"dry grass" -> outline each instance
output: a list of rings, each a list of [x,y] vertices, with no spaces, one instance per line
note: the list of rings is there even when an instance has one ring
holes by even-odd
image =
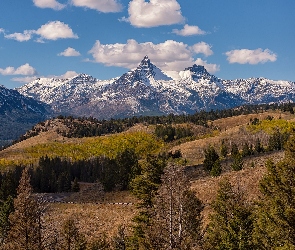
[[[191,182],[192,189],[196,192],[197,197],[202,201],[205,206],[203,213],[204,219],[204,223],[207,224],[209,219],[208,218],[210,212],[212,212],[210,205],[216,197],[219,183],[223,178],[227,178],[235,188],[239,188],[244,194],[247,201],[252,203],[259,198],[260,191],[259,190],[259,183],[263,176],[266,172],[265,163],[267,160],[271,160],[275,163],[283,159],[285,153],[281,151],[277,151],[272,153],[250,157],[244,159],[244,168],[240,171],[234,171],[230,170],[229,166],[231,162],[227,161],[222,164],[223,172],[219,177],[212,177],[200,170],[193,172],[192,170],[193,179]],[[253,161],[255,168],[251,167]],[[195,175],[198,173],[199,171],[199,175]]]
[[[79,204],[71,203],[50,203],[47,210],[45,219],[50,222],[51,227],[47,229],[51,231],[54,227],[57,231],[61,232],[63,224],[67,219],[71,218],[75,219],[80,232],[84,234],[89,242],[90,241],[97,239],[100,235],[105,234],[110,237],[114,236],[117,232],[118,227],[121,225],[127,226],[131,224],[132,219],[135,215],[137,210],[134,203],[132,204],[108,204],[111,203],[117,203],[136,202],[135,198],[131,196],[128,192],[114,192],[110,193],[106,193],[104,197],[104,204],[88,203],[83,203]],[[70,197],[68,200],[77,201]]]
[[[217,127],[219,130],[215,134],[211,135],[206,138],[199,139],[194,141],[187,142],[173,147],[171,151],[181,150],[183,157],[187,160],[189,165],[194,165],[203,163],[204,157],[204,150],[210,145],[214,147],[218,153],[219,152],[222,140],[224,140],[228,146],[229,150],[233,143],[237,144],[240,150],[245,142],[254,145],[257,138],[259,138],[262,144],[266,145],[268,141],[269,135],[262,131],[256,133],[252,133],[246,129],[247,124],[249,124],[250,119],[258,118],[258,119],[262,120],[269,116],[273,116],[276,120],[280,117],[283,119],[290,120],[294,119],[294,115],[277,112],[265,112],[265,113],[242,115],[239,116],[220,119],[212,122],[212,125]]]

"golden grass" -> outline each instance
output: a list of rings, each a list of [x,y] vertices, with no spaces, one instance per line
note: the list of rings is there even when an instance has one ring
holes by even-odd
[[[110,237],[114,236],[117,232],[118,227],[121,225],[127,226],[131,224],[133,218],[137,212],[135,205],[136,199],[129,194],[126,190],[125,192],[113,192],[105,194],[103,204],[88,203],[74,204],[69,201],[76,202],[70,197],[67,199],[70,203],[51,203],[49,204],[46,212],[45,219],[51,226],[47,229],[52,231],[54,227],[59,232],[61,232],[63,223],[68,219],[71,218],[75,219],[80,232],[86,236],[87,241],[91,241],[97,239],[100,235],[105,234]],[[129,204],[110,204],[108,203],[131,203]]]

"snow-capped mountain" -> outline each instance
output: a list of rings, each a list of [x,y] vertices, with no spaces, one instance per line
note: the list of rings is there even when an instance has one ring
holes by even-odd
[[[100,119],[106,118],[150,114],[149,115],[175,113],[173,114],[192,113],[199,110],[218,109],[229,108],[245,104],[253,104],[277,102],[286,102],[295,100],[295,82],[269,80],[264,78],[257,78],[230,80],[223,80],[213,75],[209,74],[203,66],[198,65],[194,65],[179,72],[179,76],[177,80],[170,77],[152,63],[146,55],[138,67],[124,74],[120,77],[104,81],[96,79],[88,75],[82,74],[70,79],[56,79],[40,78],[17,89],[21,94],[49,104],[55,111],[65,114],[71,114],[79,116],[92,116]]]
[[[0,145],[2,140],[16,139],[26,131],[38,122],[46,119],[51,113],[50,106],[38,101],[20,94],[18,91],[5,88],[4,86],[0,86],[0,122],[1,126],[0,141]]]

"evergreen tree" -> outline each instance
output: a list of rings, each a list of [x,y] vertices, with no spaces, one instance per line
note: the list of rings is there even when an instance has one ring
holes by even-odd
[[[0,209],[0,245],[4,244],[6,240],[10,227],[9,216],[14,210],[13,198],[10,195],[7,200],[3,203]]]
[[[215,150],[214,147],[210,146],[208,148],[204,150],[205,156],[205,158],[203,162],[204,168],[206,170],[209,172],[211,171],[215,163],[215,162],[219,160],[219,156]]]
[[[277,130],[273,133],[274,134],[270,136],[268,144],[268,150],[272,151],[273,150],[282,150],[284,146],[284,145],[288,139],[289,135],[286,133],[282,133],[278,130]]]
[[[233,158],[239,154],[239,150],[237,144],[235,143],[233,143],[231,149],[231,157]]]
[[[23,171],[17,191],[17,196],[14,200],[14,205],[15,211],[9,215],[9,222],[11,226],[8,236],[8,246],[12,249],[22,249],[26,250],[41,249],[43,248],[41,227],[40,226],[40,218],[42,215],[43,209],[32,195],[32,188],[30,182],[30,177],[29,172],[26,167]]]
[[[275,164],[269,160],[266,165],[267,169],[267,173],[261,181],[260,186],[262,195],[257,211],[257,221],[255,224],[255,237],[257,244],[262,249],[295,249],[295,171],[295,139],[293,135],[292,137],[288,142],[286,147],[285,158],[284,160],[276,164]]]
[[[150,225],[151,213],[150,211],[153,205],[153,200],[156,193],[161,183],[161,178],[163,171],[166,166],[166,160],[164,156],[158,155],[160,156],[148,156],[145,162],[141,162],[141,173],[132,180],[130,184],[131,191],[139,200],[138,206],[139,212],[133,219],[134,225],[133,230],[133,234],[129,240],[130,245],[135,249],[142,248],[146,248],[146,228]]]
[[[238,171],[242,170],[243,166],[243,159],[241,154],[238,154],[234,156],[233,161],[231,165],[231,167],[234,171]]]
[[[64,241],[63,245],[63,249],[67,250],[71,250],[78,249],[82,250],[86,249],[86,245],[84,237],[80,234],[75,222],[75,220],[71,218],[68,218],[64,223],[62,229],[62,233]]]
[[[207,249],[237,250],[254,249],[251,236],[253,228],[252,209],[245,200],[241,191],[235,190],[228,180],[224,179],[219,184],[219,188],[217,196],[215,200],[212,204],[213,212],[210,216],[210,222],[206,230],[204,240],[204,248]]]
[[[214,163],[212,168],[210,172],[210,175],[214,177],[220,176],[220,175],[222,171],[220,160],[216,160]]]
[[[241,153],[243,157],[250,156],[252,154],[252,150],[250,148],[248,143],[246,143],[248,142],[244,143],[242,150],[242,153]]]

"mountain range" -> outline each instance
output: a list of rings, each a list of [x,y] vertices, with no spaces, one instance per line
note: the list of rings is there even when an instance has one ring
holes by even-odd
[[[194,65],[179,72],[177,79],[171,78],[151,62],[146,55],[138,67],[124,74],[120,77],[108,80],[99,80],[83,73],[69,79],[39,78],[17,89],[23,95],[45,103],[51,106],[54,112],[79,116],[92,116],[99,119],[104,119],[140,115],[156,115],[173,113],[176,114],[190,114],[200,110],[223,109],[248,104],[255,104],[279,102],[293,102],[295,95],[295,83],[290,81],[276,81],[263,78],[256,78],[229,80],[223,80],[213,75],[209,74],[203,66],[198,65]]]
[[[14,90],[9,90],[2,86],[0,91],[0,114],[3,119],[14,119],[28,124],[57,114],[92,117],[104,119],[143,115],[191,114],[201,110],[220,109],[232,108],[238,106],[252,104],[293,102],[295,98],[295,82],[287,81],[277,81],[264,78],[256,78],[229,80],[224,80],[208,73],[204,66],[194,65],[179,72],[172,78],[152,63],[146,55],[138,66],[119,77],[107,80],[99,80],[89,75],[81,74],[69,79],[47,78],[39,78]],[[28,117],[30,121],[25,121]]]

